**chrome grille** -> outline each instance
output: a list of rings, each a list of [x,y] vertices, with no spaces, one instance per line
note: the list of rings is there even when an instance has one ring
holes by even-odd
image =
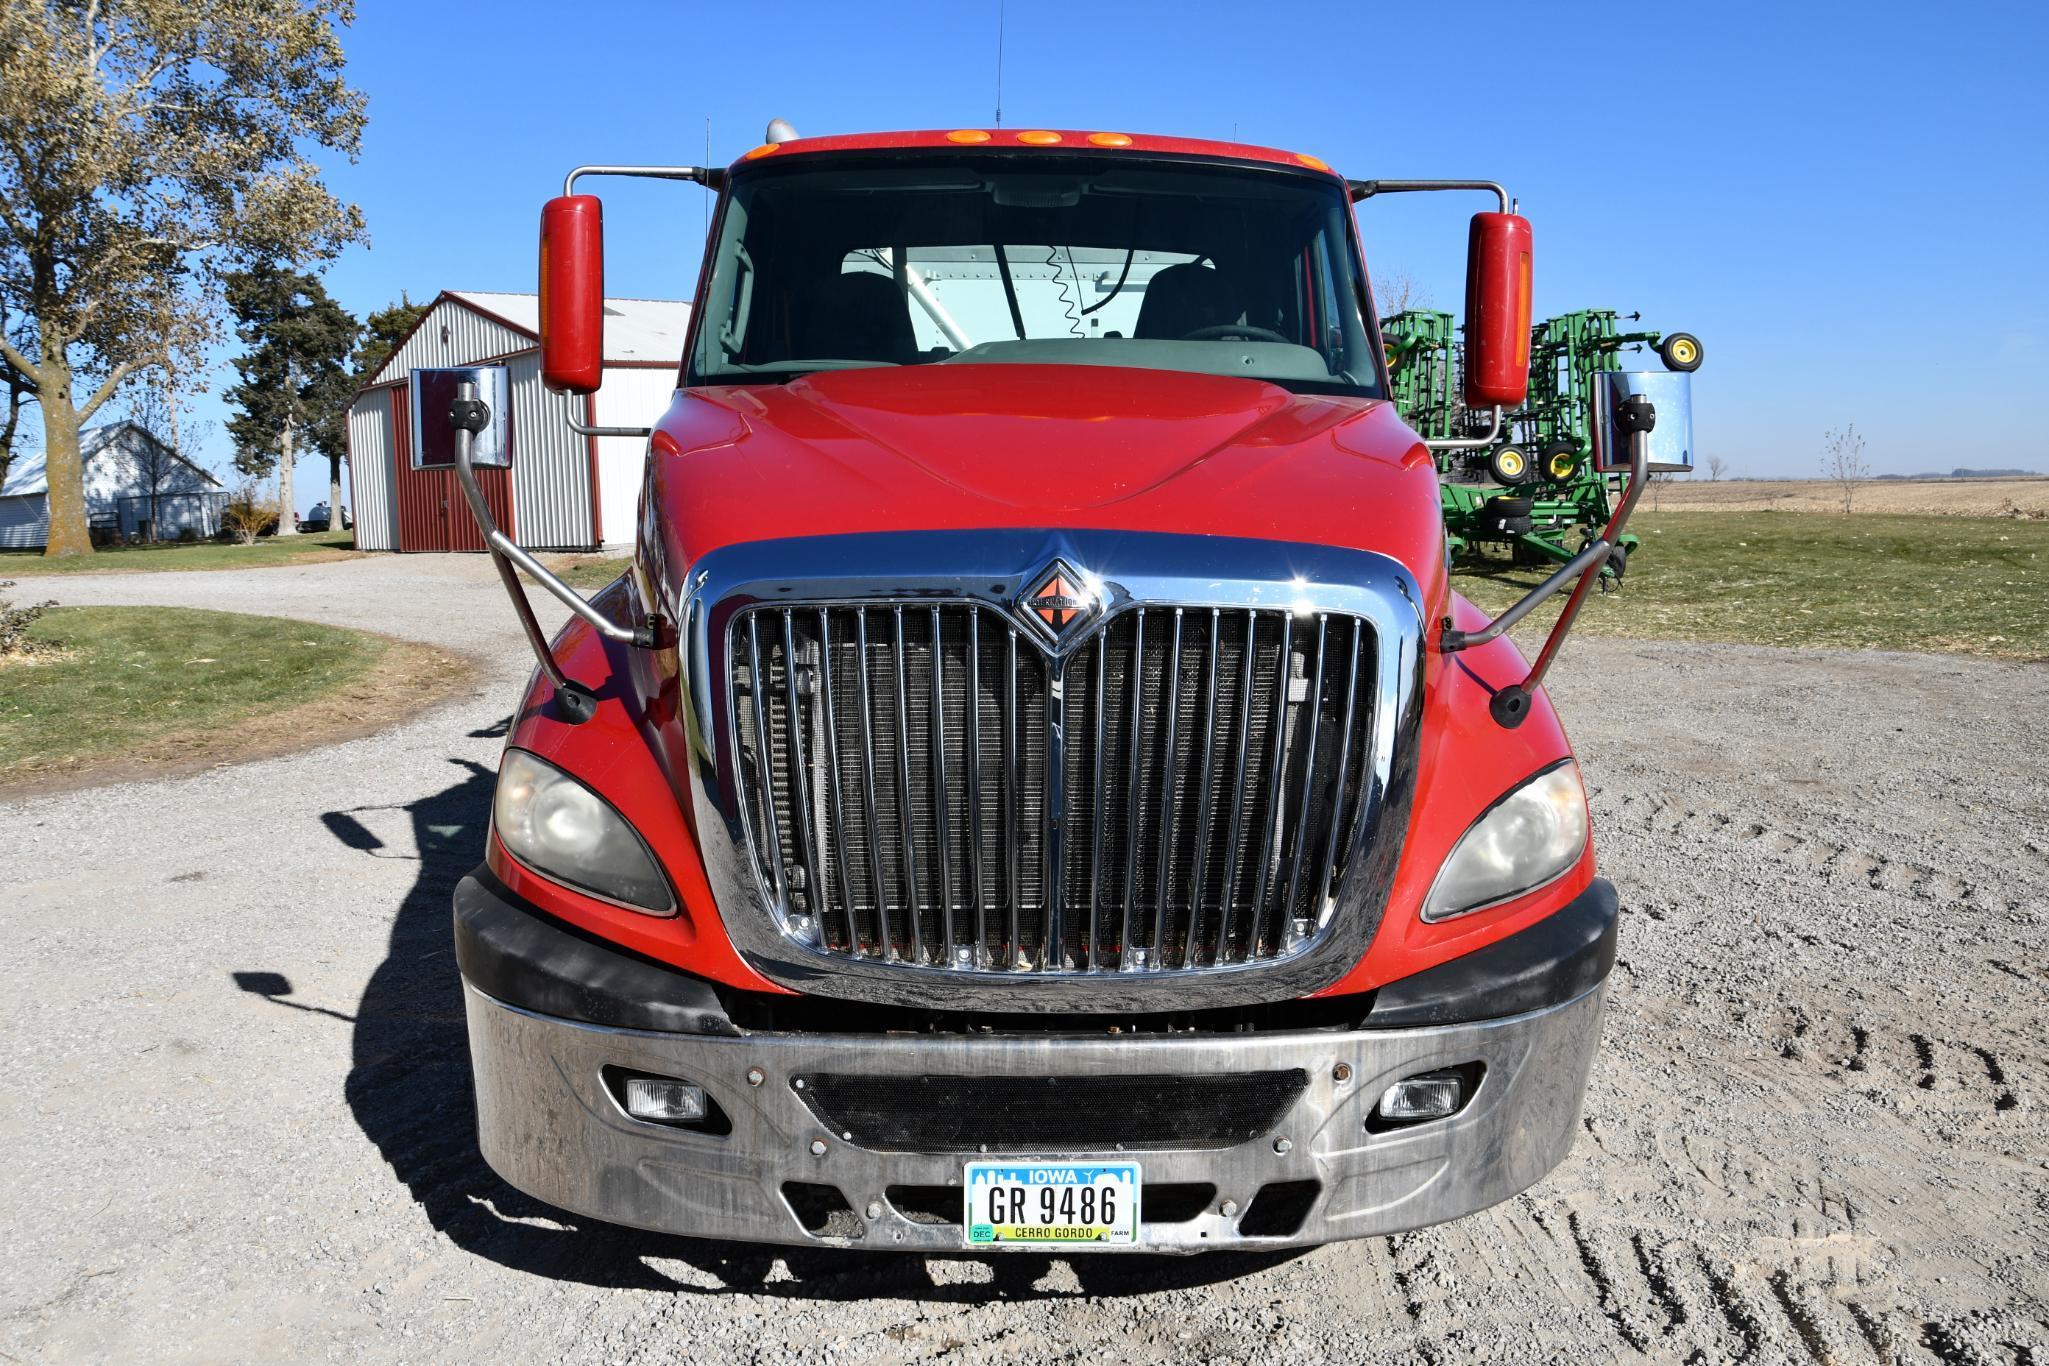
[[[756,874],[789,935],[829,954],[916,966],[1051,973],[1170,972],[1279,959],[1314,939],[1330,914],[1366,787],[1375,689],[1371,624],[1351,615],[1237,608],[1127,606],[1058,658],[1035,632],[989,604],[927,600],[879,605],[756,606],[733,616],[728,643],[734,687],[730,714],[745,825]]]

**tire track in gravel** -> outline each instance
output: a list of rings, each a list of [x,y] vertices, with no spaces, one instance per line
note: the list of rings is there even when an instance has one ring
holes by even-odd
[[[1658,795],[1638,796],[1623,794],[1602,809],[1604,817],[1620,819],[1660,835],[1721,836],[1734,842],[1754,844],[1779,861],[1809,869],[1832,881],[1846,881],[1951,906],[1974,904],[1986,899],[1981,884],[1967,877],[1911,861],[1895,859],[1822,838],[1780,829],[1753,819],[1695,804],[1681,804]],[[2019,910],[2021,902],[2000,897],[1986,903],[2005,910]]]

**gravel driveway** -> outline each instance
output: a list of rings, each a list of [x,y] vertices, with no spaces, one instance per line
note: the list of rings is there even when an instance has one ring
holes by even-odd
[[[10,1359],[251,1358],[1050,1362],[1650,1359],[2049,1362],[2049,668],[1949,658],[1831,654],[1581,640],[1553,682],[1596,792],[1599,849],[1627,907],[1605,1038],[1577,1148],[1553,1176],[1516,1201],[1452,1225],[1296,1255],[1183,1259],[937,1258],[766,1250],[583,1226],[506,1188],[477,1157],[447,896],[477,855],[502,731],[528,662],[482,558],[377,558],[283,570],[50,579],[60,601],[215,606],[369,627],[467,650],[486,666],[476,689],[372,738],[197,776],[0,804],[0,1209],[0,1351]]]

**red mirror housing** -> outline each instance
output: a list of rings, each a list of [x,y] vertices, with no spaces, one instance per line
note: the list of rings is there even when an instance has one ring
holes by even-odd
[[[1529,384],[1532,308],[1532,233],[1530,221],[1519,215],[1495,212],[1473,215],[1469,238],[1464,365],[1464,401],[1469,408],[1517,407],[1525,400]]]
[[[539,248],[539,324],[543,383],[554,392],[589,393],[599,389],[602,380],[604,287],[602,214],[599,198],[589,195],[570,195],[549,199],[542,210]]]

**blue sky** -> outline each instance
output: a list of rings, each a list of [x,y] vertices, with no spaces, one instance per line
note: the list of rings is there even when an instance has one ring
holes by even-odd
[[[1035,4],[1009,0],[1004,18],[1003,123],[1238,138],[1318,154],[1350,177],[1483,177],[1504,180],[1535,224],[1539,315],[1595,305],[1643,312],[1646,326],[1695,332],[1706,348],[1694,398],[1697,444],[1743,474],[1813,476],[1824,430],[1854,421],[1879,472],[2013,464],[2049,471],[2049,438],[2033,408],[2049,360],[2049,116],[2039,92],[2049,27],[2042,6],[1420,5]],[[355,312],[448,288],[531,290],[536,211],[574,162],[690,162],[727,161],[758,142],[771,115],[809,133],[990,124],[996,100],[997,7],[993,0],[877,7],[800,4],[410,4],[364,0],[347,42],[352,80],[371,100],[362,158],[331,166],[330,185],[364,209],[373,240],[332,265],[329,288]],[[609,289],[620,295],[687,297],[696,275],[707,195],[697,187],[606,183]],[[1360,215],[1371,270],[1407,272],[1439,308],[1458,303],[1468,201],[1412,196],[1369,203]]]

